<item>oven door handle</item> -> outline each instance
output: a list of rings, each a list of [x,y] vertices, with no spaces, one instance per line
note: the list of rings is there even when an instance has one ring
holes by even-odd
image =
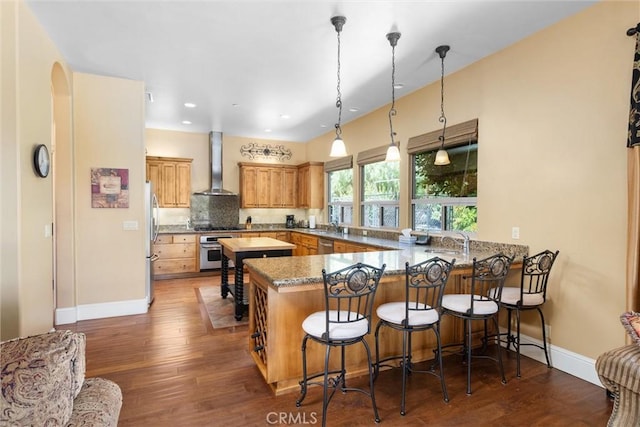
[[[221,245],[211,244],[201,244],[201,249],[221,249]]]

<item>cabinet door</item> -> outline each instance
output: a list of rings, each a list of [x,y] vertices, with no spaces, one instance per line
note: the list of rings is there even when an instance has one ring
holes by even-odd
[[[309,167],[307,166],[299,169],[298,172],[298,206],[301,208],[309,208],[309,194],[308,190],[309,184]]]
[[[160,163],[155,161],[148,161],[146,167],[146,180],[153,183],[153,188],[159,203],[161,206],[163,200],[162,196],[163,194],[162,183],[160,177],[161,169]]]
[[[274,168],[270,170],[269,188],[270,198],[269,207],[283,207],[284,205],[283,183],[284,179],[284,168]]]
[[[163,203],[159,205],[162,207],[176,207],[176,200],[177,198],[175,182],[176,182],[176,167],[175,163],[163,163],[161,166],[161,183],[162,189]]]
[[[257,168],[257,203],[258,207],[269,207],[271,199],[270,192],[271,181],[270,178],[270,169],[266,168]]]
[[[241,208],[247,208],[256,207],[258,206],[257,197],[257,186],[258,180],[257,169],[254,167],[241,167],[240,170]]]
[[[190,207],[190,203],[191,189],[190,185],[191,179],[191,165],[188,163],[177,163],[176,166],[176,207]]]
[[[297,173],[296,169],[285,168],[283,169],[282,186],[282,207],[290,207],[292,208],[297,206]]]

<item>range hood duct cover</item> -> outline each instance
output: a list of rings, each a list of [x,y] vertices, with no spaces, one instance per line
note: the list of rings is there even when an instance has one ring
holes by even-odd
[[[209,133],[210,164],[211,170],[211,185],[210,189],[196,193],[198,195],[208,195],[212,196],[223,195],[236,195],[236,194],[228,190],[223,189],[222,185],[223,181],[222,178],[223,170],[222,165],[223,161],[222,152],[222,132],[215,132],[213,131]]]

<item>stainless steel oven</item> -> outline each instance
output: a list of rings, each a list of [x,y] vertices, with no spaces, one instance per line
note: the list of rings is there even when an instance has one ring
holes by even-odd
[[[222,255],[222,249],[218,239],[231,238],[233,237],[230,235],[221,235],[217,236],[213,235],[202,235],[200,238],[200,271],[208,271],[222,268],[221,267]],[[231,260],[229,262],[229,268],[233,268],[234,266]]]

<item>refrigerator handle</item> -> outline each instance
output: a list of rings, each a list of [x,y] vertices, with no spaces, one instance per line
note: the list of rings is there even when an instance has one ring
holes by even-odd
[[[159,206],[157,197],[155,193],[152,196],[152,206],[153,216],[152,220],[154,229],[153,230],[153,237],[152,241],[155,243],[157,239],[159,232],[159,224],[157,220],[157,219],[159,215]]]

